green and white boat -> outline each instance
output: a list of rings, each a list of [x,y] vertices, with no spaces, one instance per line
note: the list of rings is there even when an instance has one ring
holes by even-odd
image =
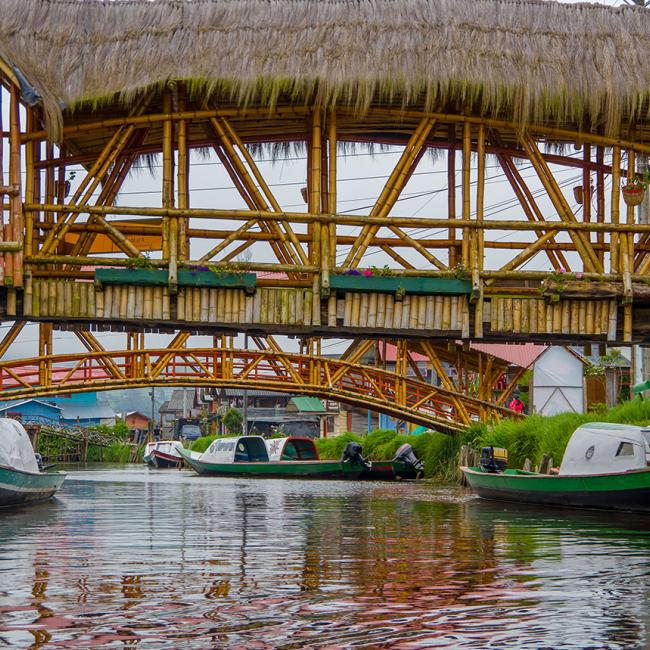
[[[0,418],[0,507],[24,505],[48,499],[58,490],[65,479],[66,475],[60,472],[50,473],[40,471],[30,440],[23,426],[15,420],[6,418]]]
[[[320,460],[313,441],[306,439],[283,439],[266,441],[260,436],[239,436],[237,437],[216,439],[204,453],[192,452],[186,449],[178,449],[184,461],[201,475],[270,478],[357,479],[365,467],[357,463],[332,460]],[[274,446],[270,457],[266,442]]]
[[[462,470],[469,484],[480,497],[508,501],[561,506],[643,512],[650,512],[650,428],[610,423],[589,423],[578,428],[573,434],[567,446],[558,474],[544,474],[512,469],[497,472],[492,464],[489,471],[484,467],[463,467]]]

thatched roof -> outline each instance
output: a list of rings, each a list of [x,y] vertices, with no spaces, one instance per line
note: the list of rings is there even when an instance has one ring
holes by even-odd
[[[527,122],[565,122],[614,134],[628,118],[647,120],[650,85],[650,10],[533,0],[164,0],[0,0],[0,58],[20,72],[42,97],[50,126],[61,124],[60,106],[72,107],[118,100],[128,105],[140,90],[174,79],[190,79],[196,95],[217,94],[239,102],[272,103],[278,100],[336,102],[363,108],[376,101],[436,108],[444,107]]]

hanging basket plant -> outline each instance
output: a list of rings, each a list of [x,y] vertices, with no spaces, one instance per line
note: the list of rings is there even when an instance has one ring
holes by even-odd
[[[584,204],[583,203],[584,197],[583,186],[581,185],[579,186],[575,186],[574,185],[573,190],[575,201],[580,205]]]
[[[625,203],[629,206],[639,206],[643,201],[646,189],[649,181],[644,177],[638,176],[634,176],[634,177],[623,180],[622,191]]]

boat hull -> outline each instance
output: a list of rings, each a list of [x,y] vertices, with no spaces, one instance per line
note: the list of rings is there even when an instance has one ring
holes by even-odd
[[[417,471],[410,465],[398,459],[393,461],[372,461],[370,468],[363,471],[360,478],[367,480],[384,480],[407,479],[414,479],[418,478]]]
[[[505,501],[557,506],[640,512],[650,512],[650,469],[645,469],[614,474],[605,474],[581,476],[567,476],[545,475],[510,470],[499,474],[482,472],[477,468],[461,468],[470,486],[480,497]]]
[[[155,450],[152,453],[144,457],[145,463],[151,467],[160,469],[171,468],[179,468],[182,462],[182,458],[174,456]]]
[[[17,506],[47,500],[59,489],[66,477],[65,473],[31,473],[18,470],[5,466],[0,466],[0,507]]]
[[[216,463],[204,462],[191,456],[190,452],[185,450],[180,452],[185,462],[201,475],[267,478],[301,478],[324,479],[357,479],[363,471],[363,466],[335,461],[274,461],[252,462]]]

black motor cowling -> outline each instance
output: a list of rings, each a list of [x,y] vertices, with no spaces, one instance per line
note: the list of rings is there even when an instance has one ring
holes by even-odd
[[[406,443],[397,449],[393,461],[401,461],[412,468],[417,475],[424,471],[424,467],[422,461],[418,458],[410,444]]]
[[[362,455],[362,445],[353,441],[347,444],[342,454],[340,462],[349,462],[352,464],[360,464],[369,468],[371,465],[369,461]]]
[[[485,472],[494,473],[501,473],[507,468],[508,462],[508,455],[506,449],[490,446],[488,447],[483,447],[481,451],[480,465],[482,470]]]

